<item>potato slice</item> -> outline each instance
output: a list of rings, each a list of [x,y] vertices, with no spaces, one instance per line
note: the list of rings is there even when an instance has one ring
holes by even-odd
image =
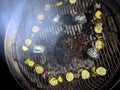
[[[44,10],[50,10],[51,9],[51,5],[49,4],[45,4],[44,8],[46,9]]]
[[[74,74],[72,72],[68,72],[66,75],[66,79],[69,83],[70,82],[74,80]]]
[[[71,4],[75,4],[77,0],[69,0],[70,5]]]
[[[39,27],[37,26],[33,26],[32,31],[32,32],[37,33],[39,31]],[[38,17],[39,20],[43,20],[42,19],[41,15],[40,17]]]
[[[53,77],[53,79],[52,77],[49,81],[49,83],[51,86],[55,86],[58,85],[58,80],[57,79]]]
[[[96,73],[101,76],[105,76],[107,71],[104,67],[99,67],[96,69]]]
[[[30,46],[32,44],[32,40],[30,39],[26,39],[25,41],[25,45],[28,46]]]
[[[94,28],[94,31],[97,33],[102,33],[103,29],[103,27],[102,23],[98,23]]]
[[[81,73],[81,74],[82,79],[86,80],[84,79],[89,79],[90,78],[90,74],[88,70],[83,70]]]
[[[30,67],[33,67],[35,64],[35,62],[31,60],[28,62],[28,66]]]
[[[95,48],[99,50],[103,49],[105,45],[104,44],[103,40],[100,39],[96,41],[95,44]]]
[[[35,67],[35,71],[37,74],[41,74],[44,73],[44,67],[39,65],[36,65]]]

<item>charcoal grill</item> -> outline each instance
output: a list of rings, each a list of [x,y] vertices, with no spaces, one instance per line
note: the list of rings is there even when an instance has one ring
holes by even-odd
[[[119,55],[120,57],[120,48],[119,50],[120,45],[118,35],[119,37],[120,25],[119,27],[120,21],[120,10],[115,7],[117,7],[113,2],[113,5],[105,0],[106,1],[92,0],[77,0],[76,4],[72,5],[67,3],[61,7],[57,7],[53,6],[50,11],[44,11],[43,8],[46,3],[50,3],[51,5],[55,4],[58,0],[31,0],[28,2],[23,2],[22,7],[19,7],[15,13],[9,24],[6,35],[5,44],[5,49],[6,59],[10,70],[13,75],[20,85],[26,90],[103,90],[107,90],[111,88],[118,80],[119,78],[120,64],[119,59],[120,61]],[[84,50],[87,50],[93,43],[95,38],[96,38],[94,33],[92,31],[92,24],[90,23],[95,11],[94,10],[93,6],[94,8],[95,3],[101,3],[102,7],[101,9],[103,13],[103,15],[102,22],[104,26],[104,32],[102,35],[105,42],[105,47],[99,52],[101,56],[97,59],[90,58]],[[80,13],[91,14],[87,16],[87,24],[73,23],[75,24],[68,23],[60,24],[54,24],[49,21],[50,20],[44,21],[45,25],[41,25],[41,22],[37,21],[36,17],[38,13],[45,13],[45,15],[49,15],[59,14],[60,16],[65,15],[69,15],[71,10],[74,10]],[[90,68],[93,66],[97,66],[96,67],[102,66],[106,68],[107,70],[107,74],[103,77],[92,77],[87,80],[83,80],[80,78],[78,78],[71,82],[67,82],[65,79],[65,75],[66,71],[71,71],[76,72],[75,69],[76,71],[79,67]],[[34,59],[35,63],[43,65],[45,68],[45,70],[53,70],[52,75],[53,73],[56,77],[60,71],[60,73],[62,72],[64,78],[63,83],[59,84],[58,85],[54,87],[50,85],[49,84],[47,80],[43,78],[43,76],[35,73],[33,69],[33,68],[28,67],[24,62],[27,57]],[[30,38],[34,41],[30,48],[28,52],[23,52],[21,48],[21,47],[24,43],[25,38]],[[44,54],[37,53],[33,53],[33,50],[34,44],[41,44],[45,46],[45,50]],[[33,33],[31,28],[36,25],[40,27],[40,31],[39,32],[35,34]],[[74,63],[74,59],[78,60],[79,66],[75,61]],[[72,62],[73,66],[69,67]],[[58,67],[61,66],[62,68]],[[48,68],[51,67],[51,69]]]

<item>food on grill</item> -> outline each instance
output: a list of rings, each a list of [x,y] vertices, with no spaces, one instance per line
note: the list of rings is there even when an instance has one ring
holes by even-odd
[[[85,80],[85,79],[89,79],[90,77],[90,72],[87,70],[83,70],[81,73],[81,78]]]
[[[86,23],[87,19],[84,13],[79,13],[73,10],[72,12],[71,10],[71,13],[74,23],[78,23],[82,24]]]
[[[35,62],[31,60],[28,62],[28,66],[33,67],[35,63]]]
[[[33,50],[34,53],[44,53],[45,49],[45,47],[41,45],[34,45]]]
[[[80,68],[78,71],[79,76],[83,70],[83,68]]]
[[[69,0],[70,5],[71,4],[75,4],[77,0]]]
[[[98,23],[94,28],[94,31],[97,33],[102,33],[103,29],[103,27],[102,23]]]
[[[22,48],[23,51],[26,52],[30,49],[29,48],[23,45]]]
[[[36,66],[35,64],[35,68],[34,71],[38,74],[42,74],[44,71],[44,67],[37,64]]]
[[[93,74],[97,75],[96,71],[96,67],[94,66],[90,69],[92,69]]]
[[[45,10],[50,10],[51,9],[51,5],[49,4],[45,4],[45,8],[44,6]]]
[[[95,12],[95,18],[99,20],[102,18],[102,12],[98,10],[98,11]]]
[[[58,85],[58,80],[56,78],[52,77],[49,81],[49,84],[52,86],[54,86]]]
[[[29,67],[33,67],[35,64],[35,62],[29,58],[28,57],[25,61],[25,65],[26,63]]]
[[[72,72],[68,72],[66,75],[66,79],[69,83],[70,82],[74,80],[74,74]]]
[[[24,10],[21,9],[25,7],[21,7],[19,13],[15,13],[13,20],[9,24],[8,30],[11,30],[15,33],[11,33],[11,31],[8,31],[6,36],[5,47],[6,55],[9,65],[18,81],[20,81],[20,84],[26,89],[45,90],[80,90],[78,89],[85,90],[94,90],[106,87],[106,82],[109,83],[108,79],[110,79],[114,74],[118,72],[118,67],[119,58],[117,58],[120,54],[118,49],[119,49],[118,31],[119,27],[117,27],[117,21],[114,20],[120,17],[112,11],[115,8],[109,7],[108,3],[104,3],[104,0],[99,1],[102,5],[96,4],[99,0],[35,0],[34,3],[29,0],[28,3],[24,3],[24,6],[28,7]],[[106,72],[105,68],[101,70],[99,66],[103,65],[105,66],[110,65],[113,67],[109,68],[109,73]],[[22,44],[30,51],[24,53],[22,50]],[[26,45],[24,39],[32,39],[32,43],[31,45],[28,40]],[[104,43],[106,46],[106,48],[100,51],[99,50],[104,47]],[[102,29],[105,29],[105,33],[102,33]],[[49,78],[50,73],[54,77]],[[15,28],[13,23],[17,25]],[[114,63],[110,60],[114,59]],[[70,5],[69,1],[73,2]],[[29,58],[25,60],[26,57],[31,57]],[[107,77],[100,77],[105,75]],[[37,17],[36,14],[40,14]],[[55,85],[57,87],[51,87]],[[34,21],[34,16],[36,17]],[[115,14],[115,17],[112,16]],[[22,19],[19,21],[18,19]],[[103,43],[100,39],[102,39]],[[18,20],[18,22],[15,21]],[[107,42],[104,41],[107,40]],[[36,21],[37,18],[37,23]],[[103,28],[102,26],[103,23]]]
[[[101,76],[105,76],[107,71],[104,67],[99,67],[96,69],[96,73]]]
[[[30,39],[26,39],[25,41],[25,45],[28,46],[32,44],[32,40]]]
[[[94,58],[99,58],[99,54],[96,48],[91,48],[87,50],[87,54],[91,57]]]
[[[98,39],[98,41],[97,39],[95,43],[95,47],[98,51],[99,50],[103,49],[105,45],[104,46],[104,41],[100,39]]]
[[[63,3],[64,2],[60,1],[56,3],[56,7],[57,5],[58,7],[63,5]]]
[[[60,19],[60,16],[58,14],[53,17],[53,21],[54,23],[58,23]]]
[[[33,26],[32,31],[33,32],[35,33],[39,31],[39,27],[37,26]]]
[[[43,21],[45,19],[45,15],[41,13],[37,16],[37,18],[39,21]]]
[[[61,84],[63,81],[63,80],[62,76],[59,75],[57,79]]]
[[[100,9],[101,8],[101,4],[100,3],[96,3],[95,6],[96,9]]]

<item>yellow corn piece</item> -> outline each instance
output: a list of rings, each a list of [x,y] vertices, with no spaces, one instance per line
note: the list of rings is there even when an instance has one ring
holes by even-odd
[[[39,21],[43,21],[45,19],[45,15],[41,13],[37,16],[37,18]]]
[[[57,79],[61,84],[63,82],[63,78],[59,75]]]
[[[25,52],[26,52],[30,49],[28,47],[24,46],[22,46],[22,50]]]
[[[63,5],[63,2],[61,1],[59,2],[58,3],[57,1],[56,6],[58,6],[58,7]]]
[[[99,20],[100,19],[102,18],[102,12],[98,10],[97,12],[96,10],[95,17],[95,18]]]

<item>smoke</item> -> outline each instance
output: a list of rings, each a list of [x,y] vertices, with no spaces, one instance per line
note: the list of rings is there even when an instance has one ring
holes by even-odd
[[[18,8],[19,7],[22,5],[25,0],[0,0],[0,57],[4,57],[4,41],[6,32],[9,22]]]

